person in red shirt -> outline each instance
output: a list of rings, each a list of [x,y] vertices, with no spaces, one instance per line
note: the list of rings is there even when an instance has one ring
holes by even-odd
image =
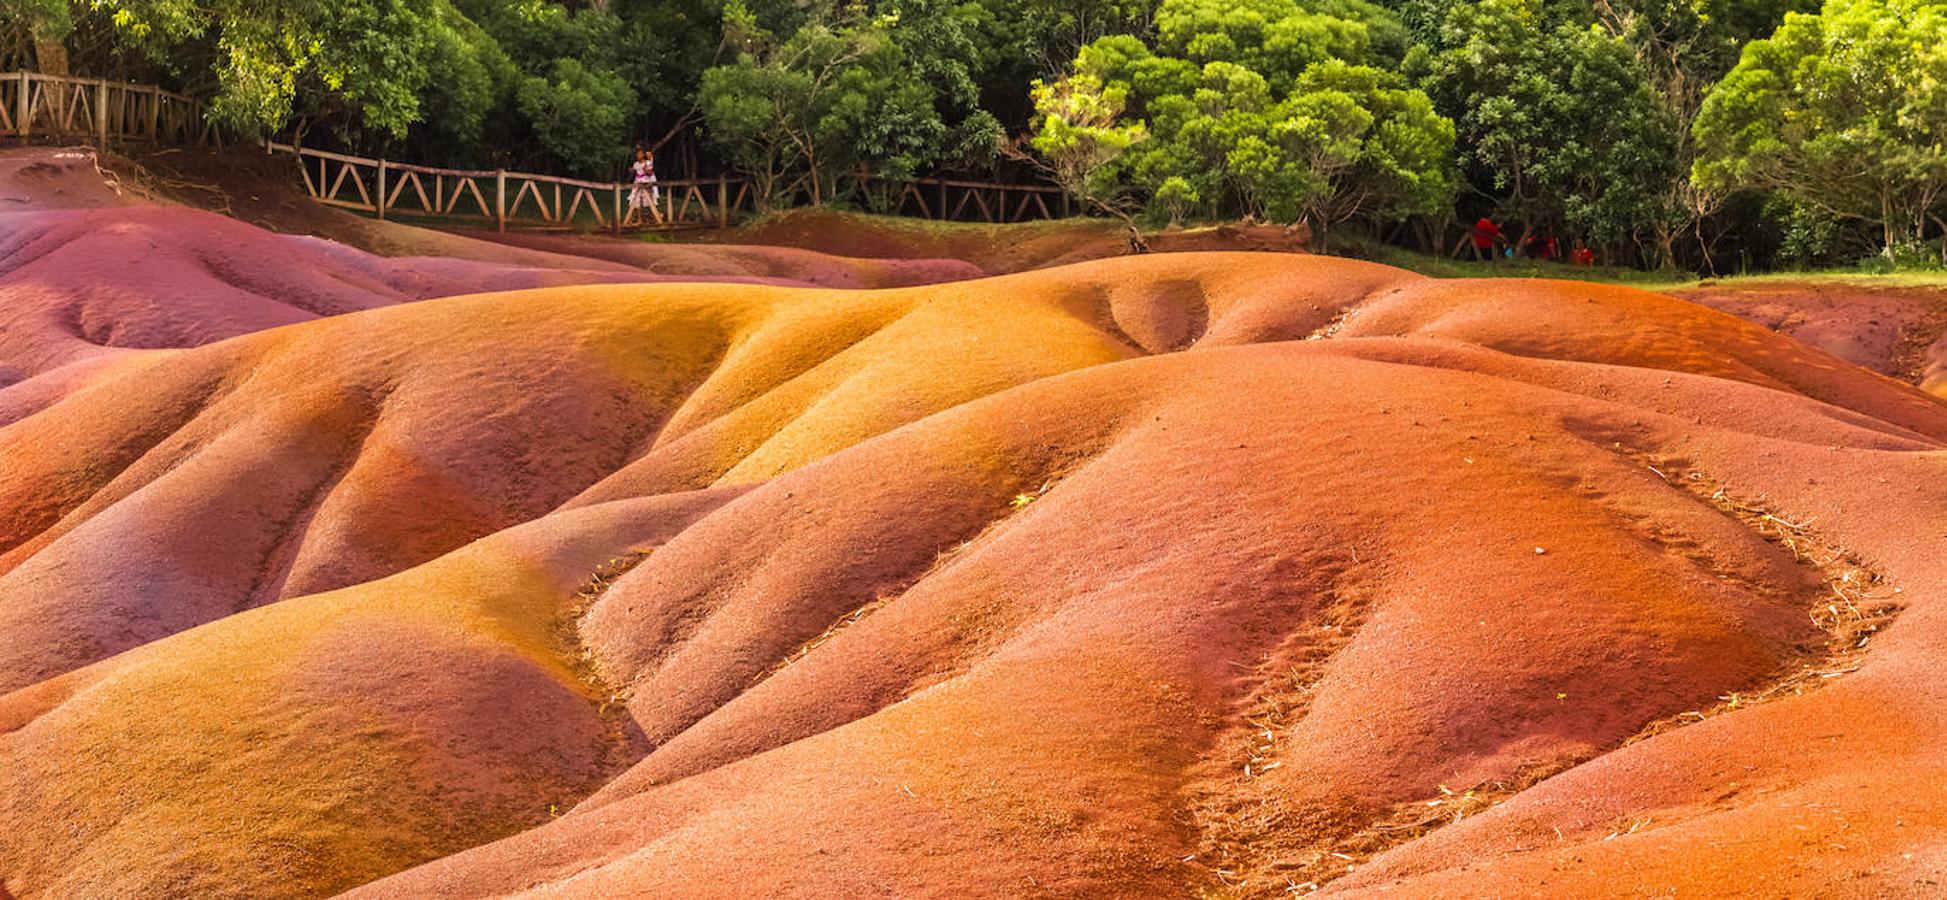
[[[1495,248],[1497,243],[1503,242],[1504,237],[1499,227],[1488,217],[1482,216],[1473,226],[1471,237],[1475,257],[1478,261],[1484,257],[1491,259],[1496,257]]]
[[[1527,258],[1546,260],[1560,260],[1558,241],[1551,231],[1537,231],[1529,236],[1522,252]]]
[[[1594,263],[1594,254],[1591,248],[1578,241],[1572,253],[1571,261],[1575,266],[1591,267]]]

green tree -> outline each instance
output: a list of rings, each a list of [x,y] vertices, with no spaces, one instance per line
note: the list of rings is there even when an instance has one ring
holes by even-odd
[[[1095,75],[1084,72],[1051,83],[1038,81],[1031,90],[1038,116],[1027,142],[1045,171],[1066,191],[1084,203],[1123,219],[1133,227],[1125,203],[1125,190],[1112,166],[1132,147],[1147,137],[1143,123],[1121,120],[1129,88],[1121,85],[1105,85]],[[1180,179],[1175,179],[1166,202],[1175,203],[1194,197],[1194,190]]]
[[[959,40],[935,6],[914,0],[869,17],[858,10],[830,21],[812,20],[780,41],[746,7],[733,3],[725,12],[726,43],[737,49],[736,61],[704,71],[697,100],[707,137],[755,180],[758,193],[767,204],[802,187],[814,204],[840,198],[845,177],[859,171],[903,179],[927,167],[979,152],[990,153],[1000,137],[996,121],[975,105],[973,86],[965,70],[922,49],[958,46]]]
[[[0,69],[33,69],[54,74],[66,74],[67,56],[62,41],[72,29],[72,18],[67,0],[0,0]]]
[[[1454,119],[1462,151],[1460,163],[1471,187],[1524,225],[1524,236],[1538,228],[1568,226],[1602,243],[1633,243],[1639,230],[1658,214],[1666,186],[1674,176],[1674,125],[1657,102],[1628,44],[1584,22],[1552,20],[1541,0],[1483,0],[1453,5],[1427,44],[1415,45],[1406,63],[1442,112]]]
[[[1699,150],[1693,177],[1708,186],[1769,190],[1837,219],[1863,222],[1881,231],[1881,251],[1891,259],[1903,243],[1924,243],[1930,227],[1942,230],[1942,258],[1947,255],[1947,89],[1947,4],[1925,0],[1830,0],[1817,15],[1791,14],[1770,38],[1746,45],[1738,65],[1708,94],[1694,128]]]
[[[496,40],[458,10],[448,6],[441,10],[430,35],[428,67],[440,75],[428,82],[420,107],[431,138],[424,148],[423,158],[458,162],[479,158],[491,120],[520,82],[521,73]]]
[[[1648,222],[1662,261],[1668,266],[1677,259],[1676,241],[1687,233],[1693,236],[1704,267],[1711,267],[1711,242],[1705,237],[1704,222],[1722,208],[1727,193],[1699,184],[1691,175],[1696,156],[1692,130],[1707,90],[1736,63],[1739,50],[1748,40],[1769,35],[1786,14],[1809,0],[1594,0],[1592,10],[1599,26],[1631,48],[1665,117],[1671,122],[1673,167]]]
[[[1063,88],[1047,88],[1035,94],[1041,109],[1034,146],[1071,147],[1068,112],[1078,98],[1105,97],[1126,108],[1150,139],[1139,143],[1101,142],[1118,153],[1093,169],[1088,187],[1098,197],[1110,185],[1148,202],[1157,218],[1179,219],[1187,210],[1308,223],[1319,233],[1353,218],[1387,222],[1443,210],[1452,202],[1453,124],[1435,113],[1427,96],[1378,66],[1403,43],[1404,26],[1377,5],[1342,0],[1331,8],[1367,19],[1328,14],[1290,0],[1167,0],[1156,11],[1156,48],[1128,35],[1100,39],[1080,51]],[[1384,51],[1374,49],[1373,34],[1389,35]],[[1092,134],[1109,127],[1091,120]],[[1102,106],[1085,107],[1099,119]]]
[[[610,169],[628,154],[629,121],[637,103],[634,92],[618,74],[587,68],[574,57],[557,58],[548,77],[531,76],[523,80],[516,95],[520,110],[550,153],[579,171],[593,173]]]
[[[292,114],[302,93],[316,111],[342,112],[351,124],[399,137],[421,116],[420,97],[433,76],[427,64],[447,0],[335,0],[329,4],[302,0],[102,0],[90,7],[108,16],[125,40],[162,64],[180,71],[202,68],[214,74],[217,88],[210,104],[211,116],[230,127],[258,131],[278,129]]]
[[[981,106],[993,112],[1008,130],[1024,131],[1033,115],[1031,93],[1033,83],[1058,77],[1072,62],[1081,48],[1101,38],[1118,34],[1144,34],[1149,31],[1158,0],[963,0],[959,6],[969,29],[971,53],[964,58],[979,89]]]

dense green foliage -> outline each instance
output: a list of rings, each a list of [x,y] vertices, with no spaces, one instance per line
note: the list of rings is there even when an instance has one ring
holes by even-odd
[[[1632,240],[1636,229],[1656,218],[1664,187],[1674,175],[1674,134],[1678,126],[1663,112],[1624,41],[1600,29],[1551,16],[1539,0],[1485,0],[1452,4],[1426,43],[1415,45],[1406,66],[1455,119],[1465,152],[1460,163],[1472,186],[1496,201],[1495,211],[1532,229],[1569,230],[1602,244]]]
[[[1903,245],[1922,245],[1930,231],[1947,231],[1947,5],[1910,0],[1831,0],[1820,15],[1790,15],[1771,38],[1750,43],[1737,65],[1710,94],[1694,128],[1701,152],[1695,164],[1696,179],[1709,185],[1766,190],[1836,220],[1861,222],[1881,229],[1883,252],[1893,257]]]
[[[741,3],[733,2],[726,12],[726,41],[737,50],[733,61],[704,70],[697,100],[709,139],[756,181],[758,196],[766,202],[802,191],[814,204],[839,194],[841,178],[866,173],[906,179],[944,162],[968,160],[990,152],[1001,136],[998,122],[978,106],[977,92],[966,65],[968,23],[934,0],[895,0],[874,16],[857,10],[834,21],[815,19],[798,26],[787,38],[772,33]]]
[[[1089,198],[1108,203],[1126,196],[1146,202],[1156,217],[1243,215],[1322,228],[1358,217],[1393,219],[1440,211],[1452,200],[1453,126],[1398,74],[1375,66],[1403,42],[1404,28],[1389,12],[1357,0],[1342,0],[1337,8],[1355,19],[1314,11],[1291,0],[1164,0],[1157,12],[1155,47],[1127,34],[1102,38],[1083,48],[1065,80],[1037,90],[1038,112],[1030,145],[1046,155],[1074,145],[1078,135],[1092,135],[1097,152],[1122,143],[1121,151],[1091,167]],[[1099,122],[1101,112],[1112,107],[1142,121],[1140,131],[1105,141],[1127,127],[1116,118]]]
[[[1947,258],[1947,0],[1749,0],[331,0],[0,0],[0,65],[158,82],[210,98],[212,115],[230,127],[416,160],[616,177],[636,144],[658,148],[664,178],[730,169],[752,177],[765,203],[887,203],[893,181],[947,169],[998,178],[1047,177],[1066,187],[1088,209],[1154,224],[1247,217],[1449,251],[1476,216],[1498,219],[1520,247],[1530,233],[1590,244],[1605,264],[1730,268],[1841,262],[1860,255]]]

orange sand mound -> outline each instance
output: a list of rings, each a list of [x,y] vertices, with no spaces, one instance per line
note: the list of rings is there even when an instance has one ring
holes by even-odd
[[[38,383],[0,406],[0,422],[10,421],[86,383],[104,366],[133,350],[195,346],[267,328],[406,301],[473,292],[582,283],[659,280],[639,270],[589,259],[504,250],[500,260],[377,257],[327,240],[271,234],[210,212],[147,202],[132,185],[101,169],[92,150],[20,148],[0,153],[0,387],[34,379]]]
[[[1377,265],[1299,255],[1185,253],[1096,262],[992,279],[874,291],[666,284],[553,287],[374,308],[101,363],[72,390],[31,380],[0,390],[0,553],[0,861],[0,888],[16,896],[319,895],[356,888],[371,896],[1287,894],[1308,889],[1557,896],[1613,892],[1913,894],[1946,877],[1947,693],[1938,684],[1947,573],[1947,402],[1748,322],[1658,294],[1564,282],[1432,281]]]
[[[1334,293],[1399,277],[1375,265],[1336,263],[1336,287],[1298,276],[1274,292],[1224,258],[1176,257],[924,289],[851,293],[714,285],[560,289],[436,301],[272,331],[112,368],[82,392],[0,430],[12,464],[0,481],[0,628],[21,638],[0,649],[0,688],[17,687],[243,608],[389,575],[578,497],[577,503],[762,480],[942,409],[1040,377],[1209,339],[1238,341],[1301,333],[1329,317]],[[1160,296],[1130,290],[1149,281],[1173,286]],[[1312,272],[1310,260],[1286,257],[1287,270]]]

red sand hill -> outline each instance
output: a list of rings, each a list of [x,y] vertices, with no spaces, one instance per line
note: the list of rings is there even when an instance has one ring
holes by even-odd
[[[950,261],[860,260],[776,247],[697,249],[636,243],[616,260],[522,248],[388,223],[376,223],[383,249],[407,255],[382,256],[318,237],[270,234],[227,217],[178,205],[154,205],[100,170],[92,151],[18,149],[0,153],[0,357],[0,387],[44,375],[31,400],[0,404],[0,422],[9,421],[92,378],[92,372],[129,349],[188,347],[285,324],[406,301],[486,291],[608,282],[702,281],[874,287],[934,282],[978,275],[970,265]],[[306,223],[352,219],[341,212],[323,210]],[[563,249],[599,249],[600,243],[555,241]],[[371,238],[365,225],[350,234]]]
[[[941,285],[869,291],[665,284],[562,286],[386,305],[174,349],[121,353],[74,388],[19,402],[39,379],[0,389],[0,549],[0,836],[0,891],[19,897],[218,896],[1099,896],[1210,894],[1928,896],[1947,878],[1947,692],[1937,676],[1947,642],[1947,402],[1762,327],[1664,295],[1567,282],[1435,281],[1363,262],[1288,255],[1181,252]]]

